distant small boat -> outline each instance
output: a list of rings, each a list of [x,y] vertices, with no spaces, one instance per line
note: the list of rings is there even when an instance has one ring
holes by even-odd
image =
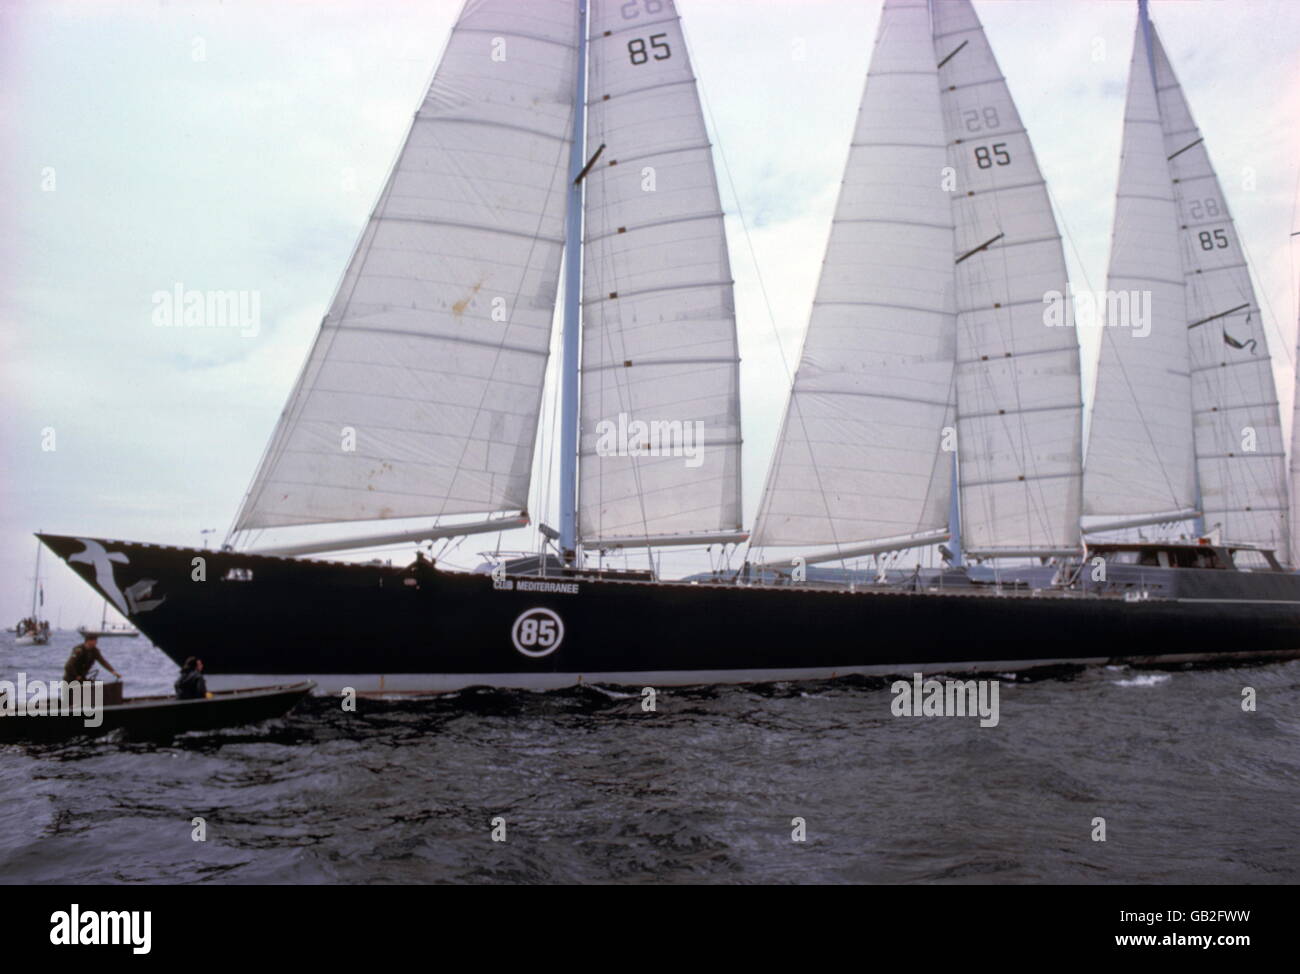
[[[15,646],[48,644],[50,637],[50,627],[48,621],[40,620],[40,611],[43,606],[43,589],[40,583],[40,574],[41,547],[38,540],[35,572],[33,580],[32,608],[30,616],[19,622],[15,628]]]
[[[77,631],[82,637],[111,638],[115,637],[128,638],[138,638],[140,634],[138,630],[129,626],[111,626],[106,628],[93,629],[86,627],[79,627]]]
[[[119,730],[131,738],[164,739],[188,731],[220,729],[250,724],[286,715],[317,686],[309,680],[285,685],[210,693],[204,699],[182,700],[165,696],[130,698],[117,705],[105,705],[102,709],[102,721],[98,727],[86,727],[86,717],[77,715],[37,716],[19,716],[0,714],[0,743],[65,740],[80,736],[98,736]]]
[[[95,629],[84,626],[78,627],[77,631],[84,638],[90,637],[103,638],[138,638],[140,634],[138,629],[129,624],[108,624],[106,617],[108,603],[105,601],[101,616],[101,626]]]

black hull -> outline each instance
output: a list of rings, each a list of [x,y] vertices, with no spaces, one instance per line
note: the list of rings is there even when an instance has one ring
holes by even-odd
[[[61,741],[83,736],[99,736],[118,731],[133,739],[163,740],[185,732],[237,727],[283,716],[314,689],[314,684],[306,682],[293,685],[218,693],[206,699],[180,701],[166,698],[141,698],[102,708],[102,721],[95,727],[86,727],[86,717],[78,715],[7,716],[0,720],[0,743]]]
[[[472,685],[551,688],[589,682],[637,685],[672,685],[964,670],[1012,670],[1066,662],[1226,660],[1300,656],[1300,576],[1278,572],[1189,571],[1174,597],[1135,600],[1082,594],[831,590],[797,587],[518,577],[497,581],[486,575],[282,558],[44,535],[42,540],[174,660],[201,656],[214,684],[271,676],[308,676],[329,692],[348,685],[360,691],[449,691]]]

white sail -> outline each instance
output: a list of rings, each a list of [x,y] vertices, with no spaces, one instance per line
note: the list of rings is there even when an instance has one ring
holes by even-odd
[[[564,236],[565,192],[577,62],[577,0],[468,0],[382,194],[365,229],[234,527],[238,530],[300,524],[503,511],[525,509]]]
[[[650,539],[738,531],[741,523],[738,353],[731,273],[711,149],[678,16],[669,0],[593,0],[590,11],[587,141],[589,157],[605,146],[585,177],[585,207],[579,471],[579,537],[589,547],[625,539]]]
[[[1218,530],[1222,541],[1254,543],[1276,548],[1283,560],[1289,560],[1288,496],[1284,448],[1276,390],[1262,320],[1247,265],[1246,256],[1201,135],[1153,26],[1151,32],[1166,156],[1177,200],[1186,288],[1186,307],[1199,490],[1206,532]]]
[[[1153,77],[1140,17],[1131,61],[1107,287],[1117,298],[1113,314],[1104,321],[1084,480],[1084,514],[1140,519],[1166,513],[1172,520],[1196,507],[1193,431],[1181,234]]]
[[[1030,142],[975,12],[967,0],[948,0],[932,4],[934,43],[951,165],[955,173],[954,211],[957,324],[956,389],[962,537],[964,546],[976,554],[1067,551],[1078,549],[1081,499],[1081,399],[1078,346],[1072,313],[1065,313],[1059,326],[1045,326],[1045,294],[1067,294],[1067,274],[1059,232]]]
[[[900,545],[946,534],[950,496],[951,453],[942,452],[943,429],[950,425],[954,344],[952,209],[939,178],[947,157],[927,0],[890,0],[884,6],[806,338],[754,531],[754,544],[780,546],[831,545],[844,554],[881,539],[898,539]]]

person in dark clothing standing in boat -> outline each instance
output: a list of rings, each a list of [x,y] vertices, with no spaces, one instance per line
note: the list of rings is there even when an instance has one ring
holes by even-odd
[[[174,684],[177,698],[181,700],[204,699],[207,693],[205,679],[203,675],[203,663],[201,659],[191,656],[185,660],[179,678]]]
[[[120,680],[121,676],[103,656],[98,648],[96,635],[85,636],[83,642],[74,647],[65,665],[64,680],[69,683],[83,681],[92,678],[93,668],[97,662]]]

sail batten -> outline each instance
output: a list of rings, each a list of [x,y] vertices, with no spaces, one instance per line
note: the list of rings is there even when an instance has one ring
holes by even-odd
[[[236,531],[268,527],[526,510],[564,237],[565,184],[577,66],[577,0],[532,0],[525,9],[509,0],[467,0],[448,41],[446,51],[336,293],[235,524]]]

